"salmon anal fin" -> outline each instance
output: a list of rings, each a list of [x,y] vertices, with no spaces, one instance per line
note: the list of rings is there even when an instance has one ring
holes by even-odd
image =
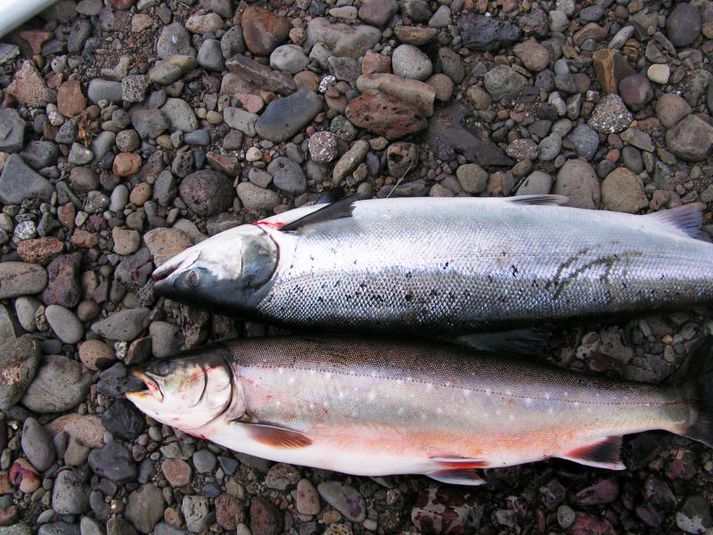
[[[503,199],[514,204],[535,205],[542,205],[557,206],[565,204],[568,200],[566,196],[555,194],[534,194],[530,195],[521,195],[509,197]]]
[[[297,449],[306,447],[312,444],[312,440],[306,435],[300,432],[270,425],[258,424],[241,424],[247,427],[249,435],[256,441],[267,446],[282,449]]]
[[[561,455],[556,455],[558,457],[589,466],[614,470],[623,470],[626,468],[621,459],[622,436],[615,436],[613,437],[608,437],[601,441],[585,446],[580,447]]]
[[[437,464],[441,468],[448,470],[470,470],[482,468],[485,468],[489,465],[481,459],[458,457],[439,456],[441,457],[431,457],[431,460]]]
[[[472,470],[462,469],[451,469],[449,470],[440,470],[428,473],[427,476],[437,481],[448,484],[477,486],[487,483],[477,473]]]

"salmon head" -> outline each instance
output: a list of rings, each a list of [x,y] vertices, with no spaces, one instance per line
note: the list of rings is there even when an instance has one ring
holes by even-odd
[[[277,266],[278,256],[278,247],[266,231],[255,225],[242,225],[213,236],[189,248],[168,260],[154,271],[152,278],[155,292],[160,295],[181,302],[216,309],[228,308],[249,311],[256,296],[271,278]]]
[[[146,389],[127,393],[126,397],[148,416],[160,422],[188,432],[204,426],[214,420],[229,408],[233,399],[232,372],[224,357],[224,349],[219,347],[205,350],[196,356],[182,357],[157,361],[132,371],[134,375],[143,381]]]

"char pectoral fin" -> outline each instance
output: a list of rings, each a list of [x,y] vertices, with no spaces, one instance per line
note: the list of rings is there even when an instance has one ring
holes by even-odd
[[[297,431],[269,424],[259,424],[239,423],[246,427],[249,436],[255,441],[267,446],[280,449],[298,449],[310,446],[313,442],[311,438],[305,434]]]
[[[456,456],[445,455],[443,456],[437,456],[430,459],[434,464],[434,469],[426,474],[429,477],[442,483],[474,486],[486,483],[475,470],[481,468],[487,467],[487,463],[481,459]]]
[[[564,454],[557,455],[557,457],[589,466],[614,470],[624,470],[626,467],[621,460],[622,436],[612,436],[591,444],[579,447]]]

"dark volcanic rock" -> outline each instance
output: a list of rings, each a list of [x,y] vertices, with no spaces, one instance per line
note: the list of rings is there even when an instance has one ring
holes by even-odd
[[[105,428],[117,437],[126,440],[133,440],[141,434],[145,427],[145,418],[135,407],[132,403],[124,399],[118,399],[102,414],[101,419]]]
[[[209,217],[226,210],[232,205],[235,194],[231,181],[224,175],[214,170],[201,170],[190,174],[183,179],[179,188],[179,192],[182,199],[193,212],[202,217]]]
[[[514,163],[499,147],[487,139],[486,135],[474,128],[469,127],[466,122],[467,112],[466,108],[458,104],[453,104],[436,112],[430,121],[425,140],[431,146],[438,157],[443,160],[450,160],[455,154],[460,153],[464,154],[468,160],[476,163],[483,167],[510,166]]]
[[[43,302],[47,305],[55,304],[70,308],[76,306],[79,302],[81,295],[81,290],[79,282],[79,273],[81,261],[81,254],[77,253],[62,255],[54,259],[47,267],[48,277],[48,284],[41,297]]]
[[[458,26],[464,45],[471,50],[484,51],[494,51],[507,46],[517,41],[520,37],[521,33],[518,27],[511,23],[505,20],[479,15],[473,13],[469,13],[460,18]]]

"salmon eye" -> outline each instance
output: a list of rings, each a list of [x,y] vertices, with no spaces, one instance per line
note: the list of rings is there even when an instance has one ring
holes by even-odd
[[[192,270],[188,273],[186,281],[189,287],[193,288],[197,288],[200,284],[200,275],[197,270]]]

